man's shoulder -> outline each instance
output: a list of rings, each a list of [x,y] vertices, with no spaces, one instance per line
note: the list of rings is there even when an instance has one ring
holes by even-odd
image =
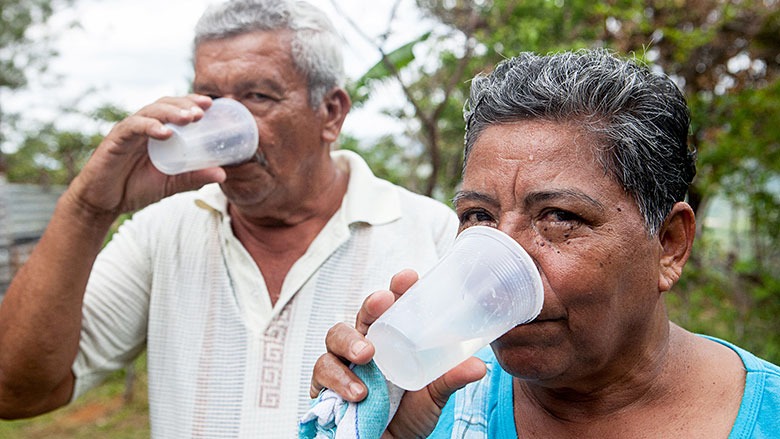
[[[430,197],[416,193],[400,186],[398,191],[400,204],[403,215],[418,226],[425,224],[431,224],[436,229],[443,229],[447,230],[447,235],[454,238],[457,232],[459,222],[453,209],[442,202]]]
[[[448,223],[453,221],[455,217],[451,208],[442,202],[427,196],[412,191],[402,186],[375,176],[363,158],[353,151],[343,150],[338,150],[331,153],[335,162],[350,173],[350,180],[346,199],[352,212],[361,220],[368,218],[374,219],[373,224],[386,224],[399,218],[405,218],[420,222],[437,223]]]
[[[429,196],[418,193],[401,186],[395,185],[398,189],[399,195],[402,199],[402,201],[411,205],[417,205],[436,210],[446,211],[451,213],[453,212],[452,208],[447,205],[443,202]]]

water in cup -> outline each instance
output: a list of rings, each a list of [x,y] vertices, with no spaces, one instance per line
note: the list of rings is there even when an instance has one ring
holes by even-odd
[[[543,289],[540,276],[533,261],[517,242],[499,230],[482,226],[476,226],[467,229],[460,234],[451,251],[446,255],[370,327],[366,337],[376,346],[374,360],[379,368],[391,382],[407,390],[418,390],[432,381],[517,325],[529,322],[538,316],[543,303]]]
[[[418,390],[439,376],[493,341],[497,336],[492,335],[471,338],[467,335],[461,333],[457,338],[454,333],[450,339],[441,339],[438,343],[431,345],[418,345],[393,327],[383,322],[373,323],[370,329],[371,334],[369,338],[377,348],[374,359],[387,379],[406,390]],[[438,371],[426,374],[425,370]]]
[[[210,167],[230,165],[240,163],[249,159],[255,154],[258,143],[257,125],[251,112],[239,102],[228,98],[215,99],[199,121],[182,126],[166,124],[173,132],[172,136],[165,140],[150,139],[148,145],[149,157],[157,169],[164,173],[172,175]]]

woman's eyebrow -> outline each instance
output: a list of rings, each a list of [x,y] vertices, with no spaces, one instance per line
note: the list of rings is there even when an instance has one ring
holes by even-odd
[[[533,192],[528,194],[524,199],[524,206],[529,207],[542,202],[553,200],[569,200],[574,199],[580,202],[582,202],[600,210],[605,210],[606,208],[604,204],[581,191],[566,189],[554,190]]]
[[[466,201],[474,201],[489,204],[495,206],[499,203],[492,197],[483,193],[474,191],[458,191],[454,197],[453,196],[452,202],[455,207],[461,202]]]
[[[522,200],[526,209],[536,204],[552,200],[575,200],[586,204],[601,211],[606,210],[604,204],[583,192],[577,190],[563,189],[557,190],[538,191],[530,193]],[[457,208],[459,203],[466,201],[476,202],[493,206],[498,206],[498,201],[494,198],[486,194],[475,191],[458,191],[452,200],[453,205]]]

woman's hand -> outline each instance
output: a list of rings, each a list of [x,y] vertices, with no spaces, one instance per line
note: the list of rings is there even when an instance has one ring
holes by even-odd
[[[328,352],[320,357],[315,364],[309,395],[314,399],[324,387],[334,391],[350,402],[359,402],[367,396],[367,388],[349,369],[349,363],[366,364],[371,360],[374,354],[374,347],[365,336],[370,325],[380,317],[419,277],[413,270],[404,270],[395,275],[391,281],[389,290],[380,290],[370,295],[363,303],[356,319],[355,329],[341,323],[331,328],[326,337],[326,347]],[[442,409],[452,393],[466,385],[483,377],[486,372],[485,364],[475,357],[471,357],[424,388],[415,392],[406,392],[396,413],[389,425],[385,436],[401,438],[427,436],[435,427]]]

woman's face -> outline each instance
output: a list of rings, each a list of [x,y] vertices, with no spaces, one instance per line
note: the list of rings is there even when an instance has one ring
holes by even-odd
[[[661,246],[658,239],[649,237],[636,203],[597,161],[594,151],[602,146],[598,138],[575,125],[541,121],[521,121],[491,126],[482,133],[471,151],[460,192],[455,203],[462,230],[474,225],[488,225],[502,230],[522,245],[536,262],[544,282],[545,298],[543,310],[536,321],[516,327],[492,344],[502,367],[514,376],[559,386],[566,386],[581,380],[606,381],[621,373],[637,358],[648,354],[644,343],[665,319],[659,284]]]

